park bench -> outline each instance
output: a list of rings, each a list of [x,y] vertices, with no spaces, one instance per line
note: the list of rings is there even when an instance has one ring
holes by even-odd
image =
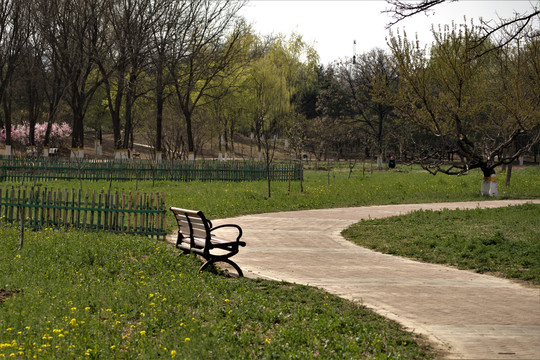
[[[232,266],[237,272],[241,278],[243,273],[237,264],[230,259],[233,256],[239,252],[239,246],[246,246],[245,242],[240,240],[242,233],[240,226],[233,224],[227,224],[219,225],[214,227],[201,211],[190,210],[174,207],[169,207],[174,215],[178,225],[178,235],[176,243],[176,247],[181,250],[186,254],[193,253],[197,254],[203,257],[207,261],[200,267],[199,271],[202,271],[212,264],[219,262],[223,262]],[[231,237],[229,232],[218,237],[214,235],[214,231],[228,227],[235,228],[234,235]]]
[[[50,148],[49,147],[48,152],[49,157],[57,157],[58,155],[58,148]]]

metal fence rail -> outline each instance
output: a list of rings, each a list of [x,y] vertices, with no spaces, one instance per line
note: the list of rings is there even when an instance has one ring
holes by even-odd
[[[81,159],[71,160],[40,158],[10,157],[0,157],[0,181],[28,181],[67,180],[79,179],[86,180],[116,180],[120,181],[133,180],[180,181],[254,181],[267,179],[268,170],[265,164],[249,161],[165,161],[161,163],[145,160],[135,160],[125,161]],[[303,177],[302,165],[298,163],[271,164],[269,171],[271,180],[278,181],[299,180]]]
[[[89,231],[111,231],[117,233],[143,234],[148,236],[165,237],[165,220],[166,214],[165,203],[163,194],[155,193],[133,193],[94,191],[70,190],[64,189],[0,187],[0,215],[3,220],[12,223],[20,223],[22,218],[27,228],[77,228]]]

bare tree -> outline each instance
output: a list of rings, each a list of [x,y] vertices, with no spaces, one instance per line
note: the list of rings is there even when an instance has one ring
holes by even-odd
[[[189,1],[165,1],[161,13],[156,14],[157,19],[153,27],[150,41],[152,51],[150,55],[151,67],[150,73],[155,77],[155,85],[154,92],[155,96],[156,116],[155,147],[156,159],[159,163],[162,159],[163,145],[163,126],[164,104],[169,94],[166,89],[171,82],[171,78],[167,70],[169,60],[173,49],[177,47],[175,44],[180,44],[181,49],[188,35],[187,30],[190,26],[190,22],[194,20],[190,15]]]
[[[3,106],[3,117],[2,121],[6,131],[6,149],[9,156],[11,149],[11,102],[10,87],[15,70],[20,64],[21,54],[26,47],[30,33],[30,15],[28,3],[23,0],[4,0],[0,2],[0,100]]]
[[[384,144],[390,123],[393,118],[393,110],[391,99],[396,89],[397,83],[397,74],[389,58],[382,49],[375,49],[367,53],[358,56],[356,63],[351,65],[350,70],[348,66],[341,68],[344,73],[348,91],[353,100],[354,110],[355,115],[353,119],[361,124],[364,130],[369,136],[377,155],[378,168],[382,170],[382,156],[384,152]]]
[[[235,22],[237,13],[243,5],[243,2],[233,1],[196,0],[191,2],[186,10],[188,18],[186,19],[188,26],[181,24],[175,35],[176,39],[168,66],[174,83],[174,87],[178,108],[183,116],[186,126],[186,133],[189,156],[194,158],[195,144],[193,133],[193,116],[196,109],[204,103],[203,99],[207,100],[206,95],[223,86],[222,82],[236,70],[237,59],[241,52],[238,46],[239,40],[244,30],[243,24]],[[213,96],[217,96],[214,91]]]
[[[438,165],[429,170],[435,173],[439,171],[461,174],[471,165],[482,168],[486,179],[495,179],[491,175],[496,165],[510,165],[507,174],[507,184],[510,183],[511,163],[526,152],[535,149],[540,139],[540,125],[538,125],[538,115],[539,97],[537,91],[532,89],[538,88],[538,64],[533,61],[538,55],[537,49],[540,36],[540,1],[535,4],[531,1],[529,11],[521,13],[516,12],[510,17],[487,21],[480,19],[479,30],[474,38],[470,38],[467,45],[470,49],[469,55],[474,55],[467,60],[473,64],[480,58],[495,53],[494,59],[499,64],[498,83],[494,87],[499,90],[493,94],[500,111],[497,115],[506,116],[506,121],[496,121],[500,116],[490,116],[486,122],[496,132],[492,134],[485,132],[481,141],[462,135],[459,139],[460,146],[456,151],[464,161],[456,168],[442,168]],[[424,0],[417,2],[408,2],[400,0],[386,0],[392,7],[385,12],[392,14],[393,19],[387,27],[394,25],[404,19],[420,13],[428,13],[440,4],[457,0]],[[424,152],[426,159],[436,157],[443,158],[444,154],[437,154],[432,149]],[[453,145],[449,144],[444,148],[451,157]],[[456,127],[459,131],[461,122],[456,120]],[[485,142],[482,149],[478,148],[479,142]],[[532,57],[526,56],[532,52]],[[479,155],[483,151],[485,155]]]
[[[380,49],[375,49],[369,52],[356,57],[354,61],[337,64],[327,70],[330,76],[328,86],[321,91],[317,104],[319,109],[324,116],[332,119],[341,130],[349,134],[350,143],[361,143],[373,151],[377,157],[378,167],[382,170],[382,158],[385,151],[390,126],[394,119],[392,99],[397,87],[397,74],[389,56]],[[342,149],[347,144],[340,144]]]
[[[71,109],[73,118],[72,147],[72,156],[84,156],[84,132],[83,123],[88,106],[95,92],[103,80],[97,68],[96,60],[102,56],[106,26],[104,15],[106,0],[90,0],[82,2],[75,0],[36,0],[38,3],[39,17],[42,21],[41,28],[52,54],[50,58],[59,64],[58,69],[63,80],[66,84],[66,100]]]
[[[105,12],[105,17],[110,30],[105,38],[107,46],[105,56],[97,59],[104,81],[108,106],[112,119],[115,150],[128,149],[133,133],[134,124],[133,111],[136,99],[148,89],[140,84],[141,74],[148,69],[150,56],[153,52],[151,38],[154,28],[169,5],[170,1],[151,2],[143,0],[124,0],[120,1],[108,1]],[[124,139],[121,138],[121,131],[124,127]],[[123,125],[121,110],[124,110],[123,118],[125,123]],[[125,150],[122,154],[128,154]]]
[[[31,4],[31,12],[33,17],[35,29],[32,34],[31,39],[31,43],[32,49],[36,63],[32,70],[34,76],[34,80],[41,84],[40,90],[43,103],[40,104],[46,114],[45,119],[47,126],[43,142],[44,151],[43,155],[48,157],[48,150],[50,143],[50,137],[53,123],[55,122],[60,103],[66,93],[67,87],[66,79],[62,77],[60,65],[56,53],[49,42],[48,31],[50,28],[50,21],[49,14],[43,12],[39,1],[33,1]]]
[[[455,26],[434,34],[435,42],[429,55],[404,36],[392,36],[390,42],[400,77],[400,89],[395,105],[402,120],[418,126],[417,139],[419,162],[423,162],[426,169],[434,174],[438,172],[459,175],[476,168],[481,169],[486,181],[494,181],[495,167],[510,163],[529,150],[540,140],[540,124],[537,119],[540,109],[540,98],[537,90],[540,86],[540,75],[538,71],[539,48],[537,39],[531,39],[520,46],[507,46],[479,57],[490,45],[486,41],[483,47],[470,46],[479,38],[478,30],[464,25],[459,28]],[[456,154],[459,158],[454,161],[448,159],[447,154]]]
[[[36,147],[35,129],[43,111],[43,79],[39,74],[43,73],[41,55],[36,51],[40,48],[35,45],[35,41],[31,41],[32,44],[25,49],[21,60],[23,65],[19,73],[20,79],[23,84],[22,88],[23,92],[22,96],[24,99],[29,129],[29,142],[32,152],[35,153]],[[36,40],[34,35],[32,40]]]

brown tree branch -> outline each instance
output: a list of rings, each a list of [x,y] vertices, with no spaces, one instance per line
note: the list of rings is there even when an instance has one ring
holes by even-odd
[[[500,42],[498,42],[495,46],[491,46],[476,56],[476,58],[480,57],[492,51],[502,48],[518,38],[525,32],[528,26],[533,20],[535,17],[540,16],[540,10],[534,7],[532,12],[528,14],[515,14],[515,17],[511,19],[499,19],[499,23],[495,27],[491,27],[488,22],[482,21],[484,35],[479,40],[472,48],[479,48],[485,41],[498,32],[503,31],[505,35]],[[540,31],[532,34],[534,38],[540,36]],[[512,31],[507,30],[514,25],[518,26]]]
[[[480,57],[490,52],[503,47],[520,37],[522,34],[531,35],[527,32],[527,28],[536,17],[540,16],[540,8],[536,5],[532,5],[531,12],[522,14],[517,13],[511,18],[499,18],[498,23],[494,26],[489,25],[489,22],[481,20],[484,34],[478,40],[473,48],[478,48],[488,40],[498,33],[505,33],[500,42],[494,46],[489,47],[475,57]],[[387,29],[405,19],[421,13],[427,13],[433,10],[434,7],[443,3],[454,2],[459,0],[423,0],[419,2],[411,2],[400,0],[386,0],[388,4],[392,6],[390,9],[386,9],[383,13],[391,14],[393,20],[386,25]],[[540,37],[540,31],[532,32],[533,37]]]
[[[453,2],[458,0],[425,0],[418,2],[413,3],[408,1],[396,0],[387,0],[387,3],[393,7],[382,12],[392,14],[392,21],[386,25],[387,30],[388,29],[399,22],[407,18],[415,15],[421,13],[426,13],[431,10],[435,6],[449,1]]]

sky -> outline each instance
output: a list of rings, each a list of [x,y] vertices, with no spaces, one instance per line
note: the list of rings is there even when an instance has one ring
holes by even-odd
[[[376,48],[387,49],[386,40],[390,31],[384,27],[391,21],[391,16],[381,12],[390,7],[384,0],[366,0],[250,0],[240,13],[252,25],[255,32],[261,35],[280,34],[289,35],[294,32],[303,36],[304,41],[313,46],[318,52],[321,64],[327,65],[333,61],[353,57],[353,41],[356,40],[356,54],[361,54]],[[445,3],[435,6],[429,16],[418,14],[395,25],[391,28],[394,33],[405,30],[410,38],[417,33],[421,44],[430,44],[432,40],[431,30],[432,24],[436,26],[454,23],[463,24],[465,15],[469,24],[471,19],[476,20],[482,17],[484,21],[494,19],[511,17],[516,10],[521,13],[530,10],[533,4],[539,4],[539,0],[528,1],[516,0],[460,0],[456,2]]]

